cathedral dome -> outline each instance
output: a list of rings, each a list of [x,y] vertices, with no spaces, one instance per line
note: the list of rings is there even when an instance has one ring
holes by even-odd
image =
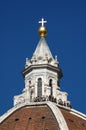
[[[79,112],[72,109],[69,109],[65,107],[59,106],[54,103],[48,101],[48,102],[35,103],[29,104],[23,104],[23,105],[18,107],[14,107],[8,111],[5,115],[2,116],[0,120],[0,130],[86,130],[86,116],[84,114],[80,113]]]
[[[60,86],[59,82],[62,77],[62,72],[59,66],[57,57],[53,57],[51,52],[45,39],[46,33],[47,35],[47,30],[43,23],[46,23],[43,18],[42,21],[38,21],[43,25],[39,28],[39,32],[41,37],[39,42],[35,50],[31,59],[26,58],[25,68],[22,73],[24,77],[25,82],[25,86],[21,94],[14,96],[14,107],[9,110],[4,114],[0,117],[0,130],[86,130],[86,115],[73,109],[70,102],[67,98],[68,94],[67,93],[60,90]]]

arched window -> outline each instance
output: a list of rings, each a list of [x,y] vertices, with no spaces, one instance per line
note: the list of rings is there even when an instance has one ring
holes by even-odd
[[[51,96],[53,92],[52,91],[53,91],[52,86],[52,79],[50,79],[49,82],[49,87],[51,87],[51,93],[50,92]]]
[[[31,84],[31,80],[29,80],[29,84]]]
[[[38,78],[37,90],[37,94],[40,98],[42,95],[42,79],[40,78]]]
[[[29,80],[29,87],[31,87],[31,80]]]
[[[52,84],[52,79],[50,79],[49,81],[49,85],[51,88]]]

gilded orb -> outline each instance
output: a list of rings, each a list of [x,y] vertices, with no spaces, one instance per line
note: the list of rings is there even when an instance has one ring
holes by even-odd
[[[47,31],[46,27],[42,26],[38,29],[38,32],[41,37],[45,37],[47,35]]]

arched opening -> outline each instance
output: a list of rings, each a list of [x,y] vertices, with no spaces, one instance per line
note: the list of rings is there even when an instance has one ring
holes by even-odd
[[[29,85],[31,85],[31,80],[29,80]]]
[[[60,80],[58,78],[57,83],[57,89],[60,90]]]
[[[51,87],[51,91],[50,95],[54,94],[53,93],[52,84],[52,79],[50,79],[49,82],[49,87]]]
[[[40,78],[38,78],[37,91],[37,96],[41,97],[42,95],[42,79]]]

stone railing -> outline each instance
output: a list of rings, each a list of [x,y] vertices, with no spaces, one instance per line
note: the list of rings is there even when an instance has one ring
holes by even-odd
[[[68,101],[62,101],[60,98],[57,103],[62,106],[68,107],[72,108],[71,103]]]
[[[72,108],[71,103],[68,101],[62,101],[62,99],[60,99],[58,100],[51,95],[50,95],[46,97],[42,96],[44,97],[39,97],[39,96],[34,98],[34,100],[32,101],[37,102],[50,101],[58,104],[62,106],[63,106],[67,107]]]
[[[44,97],[39,97],[39,96],[35,98],[34,97],[34,102],[38,102],[47,101],[51,101],[56,103],[57,102],[55,97],[54,99],[54,97],[50,95],[50,96],[45,97],[43,96]]]

